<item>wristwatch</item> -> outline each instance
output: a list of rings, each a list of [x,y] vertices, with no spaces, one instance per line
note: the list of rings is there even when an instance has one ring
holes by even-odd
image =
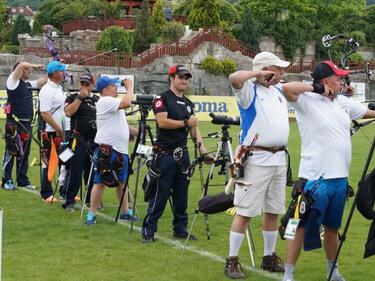
[[[184,119],[183,121],[185,126],[185,128],[189,128],[188,121],[188,119]]]

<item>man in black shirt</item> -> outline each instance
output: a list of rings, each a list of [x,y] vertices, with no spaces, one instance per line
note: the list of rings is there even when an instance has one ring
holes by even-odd
[[[44,76],[35,81],[28,81],[32,69],[42,69],[44,65],[38,64],[33,64],[26,62],[19,62],[15,64],[12,72],[8,78],[6,84],[7,95],[6,118],[6,131],[12,128],[16,130],[20,137],[23,151],[23,155],[17,155],[17,176],[16,183],[21,187],[36,189],[30,182],[27,175],[28,169],[28,159],[30,151],[31,141],[31,124],[33,117],[33,98],[31,88],[41,88],[47,81],[47,76]],[[10,149],[5,149],[2,173],[2,187],[9,190],[15,189],[15,186],[12,180],[12,171],[14,159],[9,150]]]
[[[96,111],[95,107],[99,97],[91,93],[95,82],[93,76],[87,72],[80,77],[80,89],[79,93],[73,94],[66,98],[64,111],[67,116],[71,118],[71,124],[72,138],[70,142],[70,147],[74,153],[74,155],[69,161],[67,165],[68,172],[65,181],[66,196],[65,201],[62,206],[66,211],[72,211],[79,208],[75,201],[75,198],[78,192],[82,182],[82,173],[86,184],[89,181],[87,198],[85,203],[89,203],[91,190],[93,183],[93,171],[91,174],[90,180],[89,178],[91,163],[92,147],[96,133]]]
[[[157,126],[157,140],[154,147],[155,157],[155,166],[160,172],[160,177],[157,184],[155,192],[150,197],[148,204],[147,214],[143,222],[142,233],[142,241],[146,243],[154,241],[154,234],[157,230],[157,223],[163,212],[169,197],[172,196],[174,220],[173,218],[174,237],[186,238],[188,234],[187,230],[188,218],[186,211],[188,203],[188,191],[189,181],[187,177],[186,171],[190,164],[189,154],[187,148],[187,137],[189,130],[193,139],[197,141],[197,146],[204,157],[205,162],[209,163],[213,161],[213,156],[209,154],[203,144],[201,136],[197,127],[197,119],[194,115],[194,105],[184,94],[188,84],[188,80],[192,77],[191,73],[182,65],[174,65],[169,70],[169,75],[170,89],[156,97],[153,103],[153,110],[156,118]],[[195,236],[191,235],[189,239],[196,240]]]

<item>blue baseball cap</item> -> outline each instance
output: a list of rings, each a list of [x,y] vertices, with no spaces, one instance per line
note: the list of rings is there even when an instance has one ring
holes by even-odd
[[[57,71],[65,71],[67,69],[67,65],[65,64],[61,64],[61,63],[57,61],[53,61],[49,63],[47,67],[47,73],[50,74],[51,74]]]
[[[97,80],[96,85],[96,89],[100,92],[102,92],[104,88],[105,88],[110,85],[115,85],[118,80],[119,79],[115,79],[117,78],[112,79],[107,76],[102,76]]]

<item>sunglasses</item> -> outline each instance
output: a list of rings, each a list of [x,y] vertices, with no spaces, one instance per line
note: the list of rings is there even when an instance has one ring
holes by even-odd
[[[91,85],[91,83],[85,81],[81,81],[80,84],[82,86],[83,86],[87,87]]]

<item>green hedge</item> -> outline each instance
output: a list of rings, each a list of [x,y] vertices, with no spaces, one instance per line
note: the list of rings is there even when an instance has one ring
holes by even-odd
[[[237,69],[237,65],[235,61],[226,57],[223,61],[219,60],[212,56],[207,56],[202,62],[201,66],[205,71],[214,75],[220,75],[224,74],[228,76],[230,74],[236,71]]]
[[[19,46],[15,45],[8,45],[6,44],[2,46],[1,51],[5,53],[9,53],[18,55],[20,53],[20,49]]]

